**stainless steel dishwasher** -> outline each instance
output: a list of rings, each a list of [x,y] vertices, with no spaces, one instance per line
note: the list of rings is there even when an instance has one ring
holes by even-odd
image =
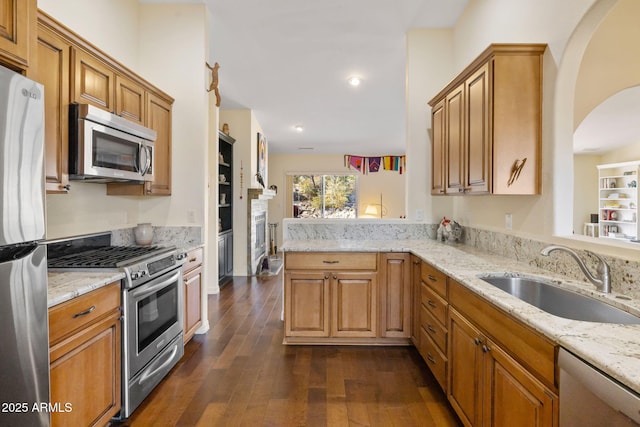
[[[559,388],[560,409],[559,407],[560,427],[572,427],[605,426],[609,427],[640,426],[640,396],[617,381],[561,347],[558,357],[558,363],[560,370]]]

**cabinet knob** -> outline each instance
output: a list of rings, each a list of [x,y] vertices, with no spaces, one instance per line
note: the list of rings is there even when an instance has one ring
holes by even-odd
[[[333,278],[335,280],[337,280],[337,275],[334,275]]]
[[[431,300],[427,300],[429,301],[427,302],[430,307],[435,308],[438,306]]]
[[[485,353],[487,353],[491,350],[490,347],[486,346],[488,345],[483,345],[482,347],[482,351]]]
[[[419,261],[414,261],[414,263],[413,261],[414,265],[419,265],[422,263]]]
[[[474,339],[474,343],[476,346],[480,344],[481,342],[480,338],[475,337],[477,338]]]
[[[436,277],[430,274],[427,276],[430,281],[435,282],[437,280]]]
[[[329,278],[329,275],[325,275],[324,278],[326,280],[330,279]]]
[[[434,357],[429,353],[427,353],[427,358],[432,364],[436,364],[436,361]]]
[[[431,333],[436,334],[437,332],[435,328],[430,324],[428,325],[428,329]]]
[[[69,191],[70,189],[70,184],[65,184],[67,185],[62,185],[61,184],[60,189],[63,190]]]
[[[458,188],[458,192],[461,193],[459,192],[464,192],[464,189],[462,188]]]

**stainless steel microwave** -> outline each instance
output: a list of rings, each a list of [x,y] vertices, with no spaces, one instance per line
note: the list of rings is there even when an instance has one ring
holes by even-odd
[[[70,104],[69,120],[69,180],[86,180],[90,182],[144,182],[153,180],[155,131],[93,106],[86,104]]]

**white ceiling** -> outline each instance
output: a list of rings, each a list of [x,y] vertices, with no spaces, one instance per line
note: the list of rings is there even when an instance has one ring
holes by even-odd
[[[148,2],[206,2],[212,15],[210,61],[220,63],[219,75],[222,109],[252,109],[265,134],[271,153],[401,154],[405,153],[405,35],[408,29],[453,27],[469,0],[153,0],[140,0]],[[358,74],[364,80],[358,88],[347,86],[347,77]],[[302,133],[294,132],[295,125],[305,126]]]
[[[640,142],[640,86],[635,86],[621,91],[608,98],[589,113],[576,129],[574,133],[574,154],[590,154],[604,152],[634,143]]]

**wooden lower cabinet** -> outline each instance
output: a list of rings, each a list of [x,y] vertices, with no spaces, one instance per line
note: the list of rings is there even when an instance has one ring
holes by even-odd
[[[358,272],[307,272],[303,273],[285,273],[285,335],[304,337],[375,337],[377,332],[376,311],[376,302],[377,282],[376,273]]]
[[[330,336],[350,338],[354,337],[367,338],[373,338],[377,336],[377,272],[341,272],[339,273],[331,273],[331,327]]]
[[[392,337],[407,338],[411,337],[411,321],[412,317],[411,292],[411,257],[409,253],[392,252],[381,254],[380,267],[380,336],[385,337]]]
[[[420,338],[420,310],[421,304],[420,300],[421,284],[420,276],[421,272],[421,266],[422,262],[420,258],[414,255],[411,255],[411,305],[412,315],[411,339],[415,347],[419,348]]]
[[[387,254],[350,252],[342,253],[331,253],[293,252],[285,254],[284,303],[285,342],[289,344],[297,343],[312,344],[360,344],[405,345],[410,343],[411,325],[412,319],[410,254],[392,253]]]
[[[184,323],[183,328],[185,344],[190,341],[196,331],[202,324],[202,295],[203,271],[202,267],[203,263],[203,252],[202,248],[197,248],[190,251],[187,255],[187,260],[184,265],[184,273],[183,277],[184,289]]]
[[[285,336],[292,337],[329,337],[330,329],[329,318],[330,296],[330,274],[323,272],[285,272],[285,315]]]
[[[106,425],[112,417],[119,412],[121,404],[121,338],[120,283],[116,282],[49,309],[50,337],[50,378],[51,402],[60,406],[64,410],[51,413],[51,426],[81,426]]]
[[[454,309],[450,307],[449,316],[449,380],[448,397],[449,401],[465,426],[557,426],[558,397],[514,359],[500,346],[472,323]]]

